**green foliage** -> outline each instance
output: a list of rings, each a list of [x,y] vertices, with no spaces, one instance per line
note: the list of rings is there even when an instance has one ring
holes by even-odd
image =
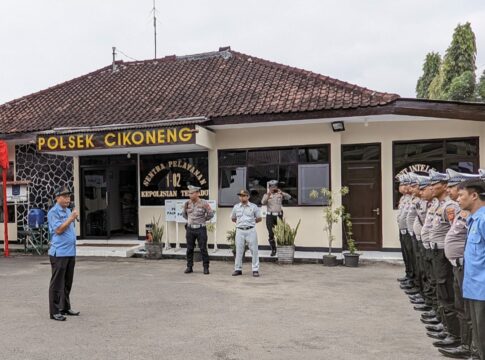
[[[480,78],[476,88],[477,93],[477,97],[478,97],[480,101],[485,102],[485,70],[484,70]]]
[[[423,74],[418,80],[416,87],[416,98],[429,99],[430,96],[429,91],[430,85],[434,78],[438,75],[441,63],[441,56],[436,52],[431,52],[426,55],[425,61],[423,65]]]
[[[463,25],[459,25],[455,28],[451,44],[447,49],[438,73],[431,82],[429,88],[429,98],[441,100],[466,100],[470,101],[474,100],[474,91],[470,95],[470,90],[476,86],[471,86],[470,77],[470,73],[475,77],[476,64],[475,66],[477,52],[475,36],[471,27],[471,23],[467,23]]]
[[[164,232],[164,225],[160,224],[161,218],[159,217],[157,221],[153,216],[151,223],[152,241],[154,243],[161,243],[162,241],[163,236]]]
[[[214,232],[216,228],[216,224],[210,222],[206,224],[206,228],[208,232],[212,233]]]
[[[454,78],[451,83],[450,87],[448,91],[448,100],[466,101],[470,101],[474,100],[475,94],[475,74],[471,71],[467,71],[462,74]]]
[[[301,218],[298,222],[297,226],[293,230],[291,227],[284,219],[277,218],[277,224],[273,228],[274,233],[276,241],[279,246],[294,246],[295,240],[301,221]]]
[[[235,240],[236,236],[236,230],[235,228],[226,232],[226,239],[229,243],[231,248],[233,251],[234,253],[236,250]]]
[[[324,215],[324,219],[325,223],[324,230],[327,234],[329,242],[329,255],[333,254],[332,253],[332,244],[335,239],[335,235],[333,235],[333,228],[334,224],[337,224],[345,213],[345,208],[342,206],[334,207],[334,197],[339,195],[343,197],[349,193],[348,187],[342,187],[340,190],[333,192],[326,188],[319,189],[321,191],[313,190],[310,193],[310,198],[315,199],[322,197],[326,198],[327,204],[323,209]]]
[[[350,213],[344,211],[344,214],[342,215],[342,219],[344,226],[344,232],[347,244],[348,249],[350,253],[350,254],[354,254],[358,250],[355,241],[352,237],[353,236],[351,216]]]

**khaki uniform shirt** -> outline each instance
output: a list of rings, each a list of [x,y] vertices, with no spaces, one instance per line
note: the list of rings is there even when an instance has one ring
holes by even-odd
[[[429,244],[430,236],[430,230],[432,226],[436,210],[439,205],[439,200],[435,198],[433,198],[429,204],[427,213],[426,214],[425,222],[424,223],[421,232],[421,239],[425,248],[430,249],[430,242]]]
[[[444,249],[445,243],[445,238],[447,234],[450,229],[453,222],[454,218],[460,210],[458,204],[454,201],[447,197],[445,199],[439,202],[439,206],[437,207],[430,232],[429,239],[430,243],[435,244],[438,249]]]
[[[406,222],[407,230],[409,234],[414,235],[414,223],[416,219],[417,215],[417,210],[416,205],[421,200],[417,197],[412,196],[410,201],[409,204],[408,211],[406,215]]]
[[[450,229],[447,234],[445,240],[445,256],[449,259],[452,264],[456,266],[456,259],[463,258],[464,256],[464,251],[467,234],[467,225],[466,220],[470,212],[463,210],[461,210],[454,219]]]
[[[425,220],[428,208],[428,202],[425,200],[419,200],[416,204],[416,211],[417,215],[414,222],[413,227],[414,234],[417,240],[421,242],[421,233]]]
[[[279,192],[270,194],[266,193],[264,195],[261,202],[263,205],[267,205],[267,212],[270,213],[281,213],[283,200],[287,200],[291,199],[291,195],[288,194],[284,192],[279,191]]]
[[[399,228],[401,231],[406,230],[407,232],[407,221],[406,223],[408,208],[409,210],[409,203],[411,199],[411,196],[406,194],[402,196],[400,200],[399,211],[397,219]]]
[[[190,200],[187,201],[184,205],[183,213],[182,214],[185,219],[187,219],[189,225],[203,225],[215,215],[209,204],[206,200],[200,199],[195,203]]]

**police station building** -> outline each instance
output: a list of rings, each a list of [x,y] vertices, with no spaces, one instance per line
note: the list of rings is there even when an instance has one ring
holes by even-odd
[[[281,189],[293,197],[283,205],[285,218],[293,225],[302,220],[295,246],[304,250],[322,250],[329,246],[324,231],[322,200],[309,197],[312,190],[327,187],[336,190],[345,185],[350,188],[350,194],[342,200],[352,215],[355,240],[360,250],[390,251],[400,247],[395,216],[397,199],[395,175],[412,170],[425,172],[432,168],[442,171],[449,167],[462,172],[475,172],[480,166],[485,167],[485,105],[481,104],[406,99],[394,94],[374,91],[325,76],[272,62],[236,52],[227,47],[214,52],[187,56],[170,56],[154,60],[127,62],[118,61],[106,67],[39,92],[0,105],[0,137],[8,143],[11,166],[9,181],[29,181],[28,202],[9,205],[10,239],[17,240],[17,232],[24,227],[29,208],[48,209],[52,204],[54,187],[66,184],[74,189],[74,201],[82,216],[77,230],[79,239],[144,239],[145,225],[160,217],[164,221],[166,201],[187,198],[187,185],[201,186],[203,198],[214,200],[217,207],[217,242],[221,247],[226,243],[226,232],[234,227],[229,217],[232,206],[239,200],[236,194],[243,187],[251,192],[251,201],[259,205],[269,180],[278,179]],[[257,225],[260,246],[267,247],[265,225]],[[343,248],[341,228],[336,227],[336,248]],[[172,243],[176,225],[169,222],[168,234]],[[180,242],[184,243],[184,228],[180,226]]]

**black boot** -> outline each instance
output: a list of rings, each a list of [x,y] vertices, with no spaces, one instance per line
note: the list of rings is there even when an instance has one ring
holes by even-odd
[[[209,269],[209,267],[208,266],[204,266],[204,268],[203,273],[207,275],[208,274],[210,274]]]
[[[276,244],[274,240],[270,240],[269,242],[271,247],[271,252],[270,256],[273,257],[275,256],[277,251]]]
[[[192,273],[193,273],[193,270],[191,266],[187,266],[187,267],[184,272],[185,274]]]

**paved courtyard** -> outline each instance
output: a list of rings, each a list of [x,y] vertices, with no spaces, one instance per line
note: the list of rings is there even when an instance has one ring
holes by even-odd
[[[356,268],[328,268],[314,264],[286,266],[262,263],[261,278],[252,278],[247,263],[243,277],[231,277],[232,263],[219,261],[211,263],[211,276],[201,274],[201,263],[195,265],[196,274],[183,275],[184,262],[180,260],[147,261],[142,259],[78,259],[72,297],[73,308],[81,311],[81,315],[59,323],[48,318],[48,287],[50,268],[47,257],[18,256],[10,258],[0,258],[0,359],[70,359],[219,359],[224,360],[253,359],[441,359],[411,305],[394,280],[403,273],[400,266],[385,264],[371,264]]]

